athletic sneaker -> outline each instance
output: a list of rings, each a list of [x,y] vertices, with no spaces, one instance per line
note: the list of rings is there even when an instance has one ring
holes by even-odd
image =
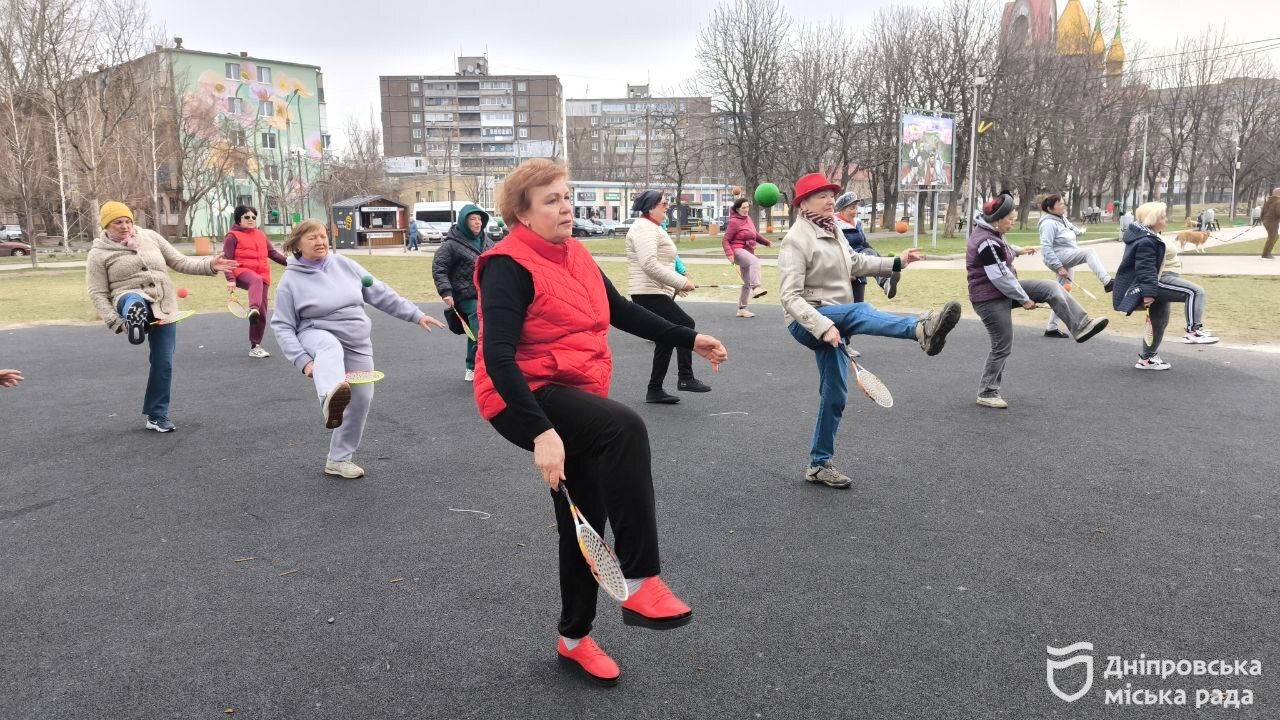
[[[1219,342],[1220,339],[1210,334],[1202,328],[1196,328],[1186,333],[1182,339],[1185,344],[1211,344]]]
[[[1097,318],[1086,318],[1086,322],[1079,328],[1075,334],[1075,339],[1077,343],[1083,343],[1099,333],[1107,327],[1109,319],[1105,317]]]
[[[944,347],[946,336],[956,325],[961,315],[961,308],[959,303],[955,301],[949,301],[938,311],[928,311],[918,319],[916,334],[921,348],[930,356],[938,355]]]
[[[736,313],[736,317],[741,318],[751,318],[755,317],[755,314],[744,308],[739,308]]]
[[[342,425],[344,411],[351,399],[351,388],[349,383],[344,380],[325,396],[322,409],[325,420],[325,427],[330,430]]]
[[[1109,280],[1103,285],[1104,292],[1109,293],[1113,292],[1114,284],[1114,280]]]
[[[589,635],[580,639],[576,647],[570,651],[562,638],[558,642],[557,651],[559,664],[581,674],[594,683],[606,686],[615,685],[620,677],[620,670],[616,663],[594,642]]]
[[[467,369],[464,374],[464,381],[470,382],[474,381],[474,370],[470,369]]]
[[[1044,337],[1058,339],[1066,339],[1071,337],[1069,334],[1059,329],[1046,329],[1044,333]]]
[[[1158,371],[1171,369],[1171,365],[1163,360],[1158,355],[1148,358],[1144,358],[1140,357],[1138,361],[1134,367],[1141,370],[1154,370]]]
[[[861,357],[861,353],[846,344],[846,353],[850,359],[855,359]]]
[[[851,478],[839,472],[829,461],[820,466],[811,466],[806,469],[805,476],[806,481],[816,484],[824,484],[830,487],[842,489],[850,488],[852,482]]]
[[[177,428],[172,421],[166,417],[148,417],[145,427],[146,429],[161,433],[173,432]]]
[[[270,358],[270,353],[260,346],[254,345],[248,353],[251,358]]]
[[[767,289],[757,289],[752,295],[752,299],[758,299],[764,296],[768,293]]]
[[[362,468],[350,461],[335,461],[327,459],[324,470],[324,474],[339,476],[348,479],[356,479],[364,476],[364,471]]]
[[[901,272],[894,272],[887,278],[880,278],[878,282],[884,291],[887,299],[893,299],[896,295],[901,276]]]
[[[981,393],[977,396],[976,403],[980,406],[999,409],[1008,409],[1008,404],[1000,395],[998,391],[989,390]]]
[[[144,341],[149,328],[149,319],[146,304],[139,302],[135,302],[130,305],[125,314],[124,321],[127,327],[128,341],[132,344],[140,344]]]

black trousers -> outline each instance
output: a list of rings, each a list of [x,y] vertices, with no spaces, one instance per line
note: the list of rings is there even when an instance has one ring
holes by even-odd
[[[692,350],[669,345],[657,344],[655,348],[649,389],[661,389],[669,367],[671,356],[674,349],[677,359],[677,374],[680,381],[694,380],[692,365]],[[653,294],[639,294],[631,296],[632,301],[671,322],[691,329],[695,328],[695,321],[680,308],[673,298],[667,295]]]
[[[629,406],[570,387],[547,385],[534,392],[535,398],[563,441],[566,450],[565,483],[576,505],[595,530],[603,535],[607,522],[613,529],[615,548],[625,577],[636,579],[660,574],[660,567],[649,442],[645,422]],[[562,604],[559,633],[568,638],[582,638],[590,632],[596,612],[598,587],[579,548],[571,514],[561,493],[552,491],[559,538],[559,570]],[[493,427],[510,442],[531,451],[534,445],[524,439],[523,430],[505,410],[490,421]]]

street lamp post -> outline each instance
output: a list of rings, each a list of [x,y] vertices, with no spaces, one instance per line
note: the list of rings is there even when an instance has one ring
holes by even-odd
[[[971,227],[975,209],[976,178],[975,177],[976,139],[979,114],[979,88],[986,83],[986,77],[978,75],[974,78],[973,87],[973,104],[971,122],[971,130],[968,173],[969,177],[968,192],[968,208],[965,220],[965,227]]]
[[[1236,128],[1233,161],[1232,186],[1231,197],[1231,205],[1229,215],[1229,223],[1234,224],[1236,209],[1236,200],[1238,171],[1240,166],[1239,156],[1240,150],[1240,128],[1238,124]]]

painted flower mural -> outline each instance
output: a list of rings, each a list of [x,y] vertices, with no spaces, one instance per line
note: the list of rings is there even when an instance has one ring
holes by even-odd
[[[201,74],[198,83],[202,91],[210,95],[221,98],[233,97],[238,93],[239,83],[221,76],[212,70],[208,70]]]
[[[309,157],[314,160],[319,160],[324,158],[324,142],[323,135],[318,131],[307,134],[305,141],[305,146]]]

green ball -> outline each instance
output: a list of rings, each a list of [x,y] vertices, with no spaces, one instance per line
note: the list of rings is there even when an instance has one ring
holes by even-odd
[[[374,280],[371,275],[366,274],[361,278],[361,282],[364,287],[369,287],[373,284]]]
[[[504,227],[505,225],[504,220],[500,218],[497,221],[497,226],[500,227]]]
[[[758,206],[765,207],[771,207],[779,201],[780,196],[780,192],[777,186],[772,183],[762,183],[755,189],[755,201]]]

